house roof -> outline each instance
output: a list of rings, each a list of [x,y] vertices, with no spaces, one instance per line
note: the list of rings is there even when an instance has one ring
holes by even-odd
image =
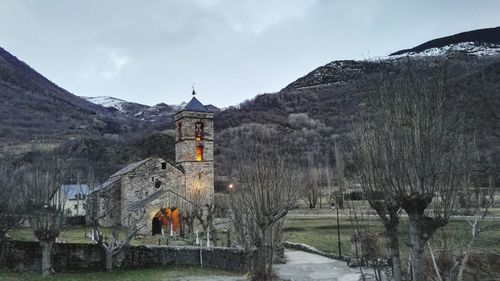
[[[193,97],[189,103],[181,110],[183,111],[187,111],[204,112],[210,112],[199,100],[194,97]]]
[[[89,194],[89,188],[87,184],[64,184],[66,185],[61,185],[61,192],[63,192],[68,199],[76,199],[78,194],[87,195]]]

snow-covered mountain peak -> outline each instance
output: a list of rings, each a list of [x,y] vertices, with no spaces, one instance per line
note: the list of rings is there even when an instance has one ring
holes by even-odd
[[[124,111],[123,105],[129,102],[120,99],[108,96],[102,96],[90,97],[82,96],[82,98],[86,99],[86,100],[95,104],[101,105],[101,106],[114,108],[120,111]]]
[[[470,55],[483,56],[488,56],[500,54],[500,44],[488,44],[472,42],[461,42],[454,44],[450,44],[440,47],[435,47],[427,49],[420,51],[410,51],[406,53],[392,56],[392,58],[395,58],[403,56],[443,56],[458,53]]]

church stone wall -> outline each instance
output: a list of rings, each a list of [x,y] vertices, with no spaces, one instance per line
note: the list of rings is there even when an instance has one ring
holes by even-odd
[[[144,163],[133,171],[122,176],[121,175],[122,198],[124,198],[122,206],[122,219],[125,224],[129,211],[128,209],[130,204],[145,199],[149,196],[158,191],[162,191],[171,190],[184,197],[184,177],[182,172],[174,166],[160,158],[156,157]],[[156,210],[151,210],[145,214],[149,227],[154,216],[161,208],[170,207],[166,199],[162,204],[155,204],[155,208],[159,208]],[[150,232],[150,226],[148,230]]]
[[[213,117],[213,113],[205,112],[182,111],[175,115],[177,130],[176,155],[176,160],[183,168],[185,172],[185,179],[186,191],[190,200],[200,204],[205,204],[213,202],[214,192],[214,174],[213,155],[214,147],[213,142],[214,138]],[[201,141],[195,140],[195,130],[197,122],[202,122],[204,126],[203,129],[203,137]],[[196,156],[196,147],[201,144],[203,147],[203,156],[201,161],[197,161]]]
[[[197,203],[204,204],[210,203],[213,201],[214,193],[214,171],[213,162],[185,162],[181,164],[186,172],[185,175],[186,191],[190,200]]]
[[[213,134],[214,130],[213,125],[213,113],[208,113],[184,111],[177,114],[175,117],[177,129],[176,152],[176,162],[181,163],[187,161],[196,161],[196,147],[198,144],[202,144],[204,148],[203,155],[203,161],[213,161],[213,140],[214,136]],[[195,124],[201,121],[204,125],[204,130],[203,139],[200,143],[195,140]],[[179,125],[181,129],[179,130]]]

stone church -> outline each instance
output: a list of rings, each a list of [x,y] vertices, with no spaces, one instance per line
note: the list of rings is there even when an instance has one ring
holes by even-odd
[[[180,235],[186,225],[184,220],[189,219],[188,214],[196,207],[200,207],[213,202],[214,190],[213,140],[214,136],[213,121],[213,115],[196,97],[193,89],[193,98],[184,108],[175,114],[176,137],[175,152],[175,163],[171,163],[159,157],[151,157],[128,165],[110,176],[108,180],[91,193],[98,207],[101,226],[110,227],[118,223],[127,226],[129,214],[145,211],[144,222],[145,226],[140,233],[154,235],[164,233]]]

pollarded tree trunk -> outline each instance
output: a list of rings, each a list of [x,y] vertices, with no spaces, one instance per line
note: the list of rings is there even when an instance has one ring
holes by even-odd
[[[6,233],[4,231],[0,231],[0,264],[3,264],[4,260],[5,253],[5,249]]]
[[[105,251],[105,268],[107,272],[112,272],[113,268],[113,255],[112,251],[106,250]]]
[[[426,240],[424,237],[424,233],[422,233],[422,216],[418,214],[408,214],[409,226],[409,232],[411,255],[412,277],[412,281],[424,281],[426,273],[425,274],[424,253],[424,248]]]
[[[53,240],[49,240],[45,241],[40,241],[40,245],[42,249],[42,266],[41,264],[42,275],[45,277],[50,275],[51,267],[51,250],[53,245],[55,241]]]
[[[401,263],[400,256],[399,241],[398,236],[397,225],[396,225],[392,227],[386,227],[389,240],[389,248],[392,262],[393,272],[393,280],[397,281],[401,281],[402,279]]]

